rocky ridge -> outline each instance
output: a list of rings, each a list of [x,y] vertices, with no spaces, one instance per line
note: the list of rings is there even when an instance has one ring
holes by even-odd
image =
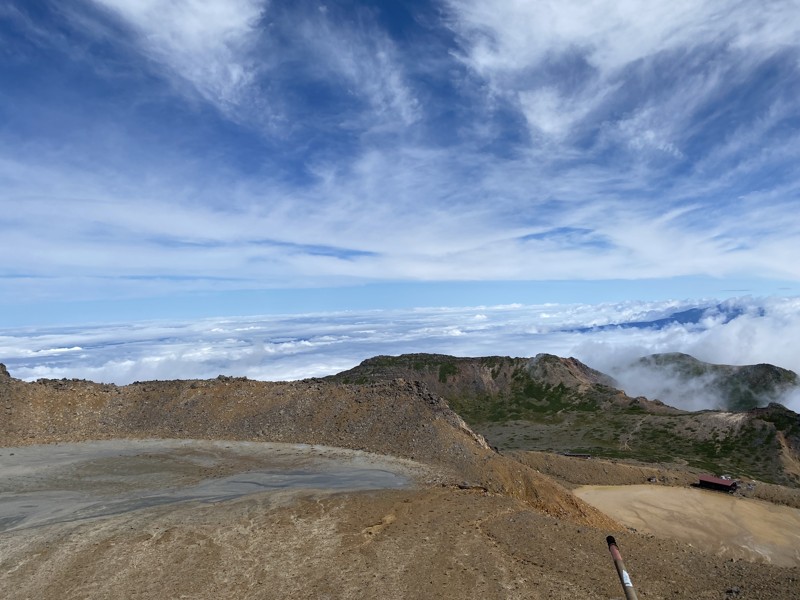
[[[655,379],[667,378],[679,389],[691,385],[696,391],[714,400],[720,410],[739,411],[746,411],[765,406],[772,402],[777,402],[789,392],[800,391],[800,378],[792,371],[769,364],[741,365],[737,366],[708,363],[687,354],[674,352],[649,355],[638,360],[632,367]]]
[[[492,450],[442,399],[429,391],[423,383],[398,379],[358,385],[316,380],[293,382],[264,382],[221,376],[213,380],[163,381],[138,382],[124,387],[81,380],[40,380],[31,384],[4,375],[0,390],[6,417],[0,422],[0,445],[7,446],[93,439],[148,438],[224,439],[300,443],[343,447],[408,458],[440,467],[446,484],[485,488],[489,492],[520,498],[545,513],[599,526],[617,527],[609,518],[571,495],[566,489],[529,468]]]

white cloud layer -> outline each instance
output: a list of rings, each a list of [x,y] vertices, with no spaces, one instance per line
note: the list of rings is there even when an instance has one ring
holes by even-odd
[[[726,323],[714,315],[695,325],[674,324],[662,329],[610,328],[582,331],[577,329],[637,321],[651,321],[694,306],[684,302],[633,302],[597,305],[521,305],[355,312],[200,320],[180,323],[150,322],[98,327],[11,330],[0,336],[0,359],[15,377],[25,379],[73,377],[123,384],[134,380],[208,378],[221,374],[268,380],[285,380],[333,374],[352,367],[367,358],[381,354],[429,352],[468,356],[504,355],[529,357],[541,352],[576,357],[593,367],[620,377],[623,368],[638,357],[657,352],[685,352],[707,362],[722,364],[771,363],[800,373],[800,298],[757,300],[747,298],[729,301],[729,305],[742,309],[742,314]],[[689,392],[682,407],[694,409],[713,407],[713,400]],[[620,378],[621,384],[632,395],[645,393],[634,377]],[[796,397],[783,400],[795,410],[800,410]]]

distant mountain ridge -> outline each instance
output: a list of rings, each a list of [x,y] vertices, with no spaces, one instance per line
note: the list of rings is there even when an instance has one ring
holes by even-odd
[[[564,331],[583,333],[619,329],[662,329],[674,325],[700,325],[703,319],[710,317],[716,317],[721,319],[723,325],[747,313],[742,307],[723,304],[717,304],[712,306],[696,307],[675,312],[665,317],[656,319],[637,321],[626,321],[602,325],[571,328]],[[756,315],[763,316],[765,310],[759,309]]]
[[[651,373],[654,378],[667,377],[677,385],[687,387],[691,384],[695,393],[705,393],[711,398],[718,398],[719,410],[746,411],[780,401],[783,396],[792,391],[800,391],[800,378],[792,371],[769,364],[761,364],[740,366],[716,364],[705,362],[683,353],[661,353],[643,357],[635,363],[635,367]],[[659,398],[668,402],[668,398]]]
[[[554,386],[560,384],[570,387],[598,385],[615,386],[613,378],[584,364],[573,358],[564,359],[550,354],[539,354],[532,358],[516,358],[500,356],[490,356],[474,358],[439,354],[417,353],[394,356],[382,355],[367,359],[355,368],[331,376],[336,379],[347,379],[360,378],[362,383],[366,380],[382,379],[394,375],[403,378],[411,377],[423,381],[433,389],[444,391],[446,396],[451,393],[454,387],[469,388],[475,393],[499,391],[508,385],[509,380],[524,371],[537,380]]]
[[[609,376],[585,365],[576,359],[543,354],[531,358],[491,357],[468,358],[434,354],[408,354],[397,356],[379,356],[366,360],[356,367],[325,379],[347,384],[369,385],[397,378],[422,382],[435,394],[440,396],[476,431],[501,450],[535,450],[586,454],[616,458],[631,458],[651,462],[680,463],[710,471],[792,485],[800,485],[800,416],[778,403],[737,413],[711,411],[691,412],[674,408],[654,399],[627,396]],[[771,389],[766,382],[778,382],[796,375],[771,365],[735,368],[733,381],[759,382],[764,389]],[[691,356],[684,363],[695,365]]]
[[[407,354],[398,356],[379,356],[365,360],[357,367],[327,378],[342,383],[366,383],[398,378],[423,382],[433,393],[443,397],[453,409],[469,421],[476,422],[530,417],[536,414],[576,406],[593,409],[606,408],[616,405],[624,408],[634,404],[638,406],[643,402],[652,404],[653,409],[674,410],[659,403],[651,403],[644,398],[633,400],[616,388],[614,379],[589,367],[574,358],[563,358],[548,354],[540,354],[532,358],[517,358],[497,356],[469,358],[435,354]]]

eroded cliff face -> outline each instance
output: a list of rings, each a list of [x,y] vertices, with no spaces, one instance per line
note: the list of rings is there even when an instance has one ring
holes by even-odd
[[[0,443],[4,446],[111,438],[178,438],[255,440],[337,446],[409,458],[439,467],[443,483],[483,487],[489,492],[520,498],[544,513],[600,527],[615,528],[615,522],[579,500],[555,482],[516,461],[497,454],[441,398],[431,393],[423,383],[399,379],[358,385],[316,380],[272,383],[225,377],[212,380],[139,382],[124,387],[77,380],[41,380],[30,384],[6,376],[0,390],[5,417],[0,424]]]

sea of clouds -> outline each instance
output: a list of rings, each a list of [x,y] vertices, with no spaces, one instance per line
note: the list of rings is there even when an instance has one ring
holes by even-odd
[[[117,384],[156,379],[212,378],[220,374],[263,380],[289,380],[329,375],[352,367],[374,355],[428,352],[467,356],[505,355],[530,357],[543,352],[575,357],[592,367],[612,375],[630,395],[660,396],[667,403],[689,409],[714,408],[713,401],[684,387],[671,397],[665,391],[676,387],[667,380],[657,381],[628,366],[641,356],[659,352],[686,352],[701,360],[721,364],[771,363],[800,373],[800,298],[739,298],[726,301],[720,311],[716,302],[632,302],[601,304],[557,304],[488,306],[461,308],[429,308],[221,318],[176,322],[154,321],[74,327],[26,328],[7,330],[0,334],[0,358],[13,376],[27,381],[43,378],[81,378]],[[630,327],[622,324],[651,322],[697,306],[710,308],[698,323]],[[781,398],[781,402],[800,411],[800,395]]]

